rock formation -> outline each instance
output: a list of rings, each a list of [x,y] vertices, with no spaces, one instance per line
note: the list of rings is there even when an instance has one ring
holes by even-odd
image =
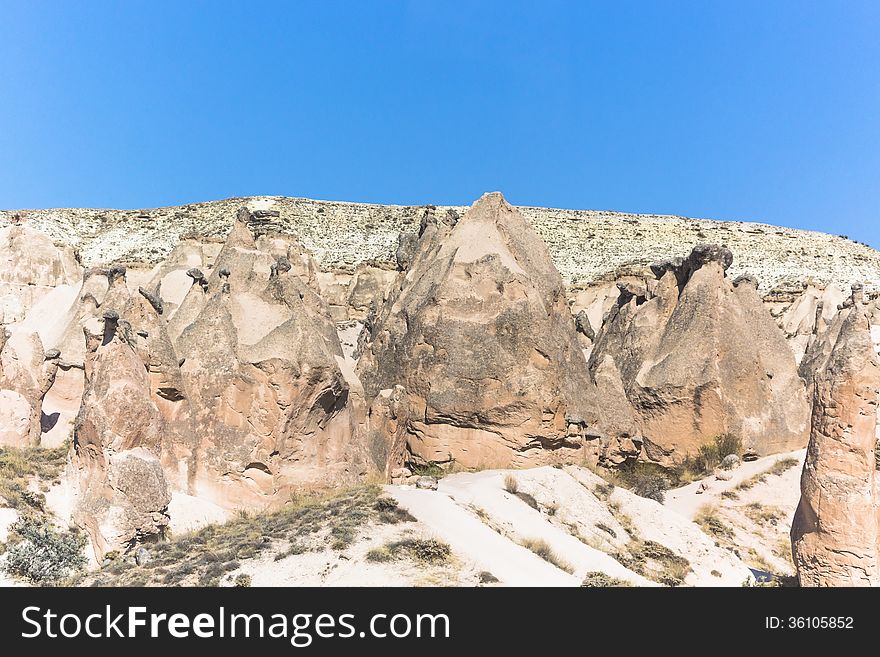
[[[180,361],[183,384],[190,396],[195,430],[199,443],[195,460],[194,492],[224,506],[259,505],[277,500],[293,489],[352,482],[362,477],[370,468],[359,440],[347,383],[339,367],[343,358],[335,328],[326,307],[308,283],[314,283],[314,267],[294,240],[261,239],[258,245],[249,231],[250,213],[242,210],[220,253],[210,276],[191,271],[192,286],[169,324],[169,333]]]
[[[811,377],[813,400],[811,434],[801,481],[802,496],[791,531],[794,558],[801,586],[878,586],[880,582],[880,495],[877,488],[876,462],[878,406],[880,398],[880,360],[871,333],[872,309],[861,299],[861,289],[857,288],[852,298],[840,311],[829,328],[818,336],[812,346],[814,371]]]
[[[809,410],[803,384],[797,375],[793,355],[757,294],[757,282],[745,275],[732,282],[724,274],[734,258],[727,248],[701,244],[687,257],[652,265],[657,281],[645,286],[621,285],[619,300],[596,339],[588,366],[602,389],[600,377],[616,367],[621,383],[614,383],[612,391],[624,391],[638,421],[647,457],[662,463],[680,460],[720,433],[740,435],[747,450],[765,454],[794,449],[807,443]]]
[[[116,310],[104,309],[101,331],[93,333],[86,329],[85,391],[74,432],[74,466],[77,471],[79,493],[74,518],[88,533],[99,561],[107,551],[127,549],[135,544],[160,536],[168,522],[167,511],[170,494],[159,460],[163,441],[167,439],[167,427],[162,415],[151,397],[149,376],[137,351],[135,335],[129,322],[120,318]]]
[[[22,321],[30,310],[57,287],[78,284],[81,268],[71,247],[58,247],[43,233],[21,225],[11,225],[0,228],[0,325],[16,323]]]
[[[13,333],[0,326],[0,445],[19,447],[39,446],[42,429],[42,403],[55,378],[58,367],[59,352],[55,350],[44,351],[39,335],[35,333]]]
[[[573,458],[589,439],[598,437],[599,415],[561,280],[544,246],[519,213],[497,193],[483,195],[462,217],[423,218],[418,249],[407,272],[377,317],[366,319],[370,337],[357,368],[368,398],[372,400],[370,438],[374,452],[383,441],[392,460],[388,468],[398,467],[400,458],[418,463],[455,463],[464,467],[497,467],[534,465],[561,458]]]

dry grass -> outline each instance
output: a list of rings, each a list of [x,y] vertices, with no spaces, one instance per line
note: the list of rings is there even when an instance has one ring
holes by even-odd
[[[748,490],[759,484],[766,482],[769,476],[780,476],[792,468],[798,465],[799,461],[791,457],[786,457],[775,462],[771,467],[764,471],[756,474],[749,478],[741,482],[734,487],[733,491],[743,491]]]
[[[29,485],[36,481],[42,493],[48,491],[49,487],[58,482],[66,464],[69,446],[65,444],[55,449],[0,447],[0,496],[8,507],[21,510],[43,511],[45,502],[43,494],[29,490]]]
[[[334,549],[343,550],[359,539],[369,525],[386,522],[390,513],[396,523],[406,521],[395,514],[396,507],[380,496],[380,488],[370,485],[331,494],[295,497],[283,507],[275,511],[256,513],[243,513],[223,525],[211,525],[200,530],[150,547],[153,559],[139,568],[120,558],[106,568],[88,578],[88,583],[95,586],[190,585],[216,586],[224,576],[240,567],[240,561],[266,554],[278,559],[312,550]]]
[[[785,518],[786,512],[781,508],[774,506],[764,506],[756,501],[743,507],[743,513],[754,522],[761,524],[777,522]]]
[[[574,568],[561,559],[544,539],[538,538],[529,538],[523,540],[521,544],[528,549],[544,560],[558,568],[570,574],[574,574]]]
[[[508,492],[515,495],[518,491],[518,483],[515,477],[511,474],[507,474],[504,479],[504,489]]]
[[[734,533],[731,527],[724,523],[718,514],[717,510],[714,506],[708,505],[698,510],[694,518],[694,522],[704,530],[708,534],[715,537],[716,539],[728,541],[734,538]]]

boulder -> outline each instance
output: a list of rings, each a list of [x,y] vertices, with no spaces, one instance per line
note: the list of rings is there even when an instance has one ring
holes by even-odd
[[[871,336],[871,312],[855,294],[852,302],[844,307],[819,339],[824,344],[816,346],[816,352],[824,355],[812,374],[813,408],[810,439],[801,480],[801,498],[791,529],[792,549],[800,583],[804,586],[880,586],[880,527],[876,467],[878,400],[880,393],[880,360]]]

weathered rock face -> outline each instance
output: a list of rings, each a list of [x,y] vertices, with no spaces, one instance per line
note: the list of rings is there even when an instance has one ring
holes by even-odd
[[[136,338],[129,321],[120,319],[116,311],[106,308],[101,333],[86,332],[85,392],[74,430],[74,465],[77,469],[79,493],[74,518],[89,534],[98,559],[110,550],[126,550],[136,543],[160,536],[168,522],[167,511],[170,495],[158,457],[164,441],[170,439],[165,420],[151,397],[149,376],[137,351]]]
[[[801,294],[778,314],[777,322],[794,353],[796,361],[800,363],[811,341],[810,337],[830,324],[845,296],[838,286],[830,285],[822,288],[808,282]],[[771,314],[775,314],[771,304]]]
[[[0,326],[0,396],[0,444],[17,447],[39,446],[42,429],[41,421],[43,399],[54,381],[58,367],[59,352],[55,350],[45,351],[37,333],[12,333]]]
[[[791,530],[793,553],[801,586],[880,586],[880,517],[880,497],[877,489],[876,462],[878,398],[880,394],[880,362],[871,334],[871,310],[858,300],[841,310],[830,328],[818,338],[825,343],[825,355],[813,375],[813,406],[811,436],[801,480],[802,497]]]
[[[400,465],[399,459],[475,467],[528,466],[570,456],[583,449],[588,432],[594,432],[599,419],[583,359],[561,279],[540,239],[499,193],[486,194],[462,217],[424,218],[418,250],[407,273],[377,317],[366,320],[371,340],[363,347],[358,369],[367,397],[375,403],[371,415],[371,445],[386,444],[392,470]]]
[[[312,289],[314,269],[296,242],[273,239],[255,242],[248,229],[251,214],[242,210],[209,276],[191,270],[192,286],[169,324],[169,334],[180,359],[183,384],[190,397],[195,433],[199,439],[191,485],[193,493],[225,506],[263,505],[281,499],[291,489],[354,482],[370,470],[367,455],[359,441],[348,385],[340,369],[343,356],[335,328],[325,305]]]
[[[43,233],[17,224],[0,228],[0,325],[19,322],[24,319],[28,311],[56,287],[77,284],[81,273],[81,268],[72,249],[68,247],[58,247]]]
[[[745,448],[761,455],[798,448],[807,442],[809,409],[803,384],[797,375],[794,358],[777,326],[761,303],[753,277],[741,277],[732,283],[724,275],[732,260],[732,253],[721,246],[697,246],[688,258],[664,262],[651,267],[659,280],[639,289],[623,285],[617,307],[611,311],[590,355],[590,372],[597,381],[613,367],[619,372],[620,384],[630,402],[642,434],[647,458],[663,463],[680,460],[718,434],[733,433],[742,437]]]

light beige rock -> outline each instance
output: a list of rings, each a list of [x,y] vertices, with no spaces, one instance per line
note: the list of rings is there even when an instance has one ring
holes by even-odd
[[[83,402],[76,420],[73,464],[78,482],[78,498],[73,520],[87,531],[98,560],[108,551],[130,549],[138,543],[161,535],[168,522],[167,511],[170,494],[158,457],[163,441],[168,438],[166,422],[151,398],[148,373],[138,353],[131,325],[110,308],[104,314],[102,332],[95,334],[87,332],[86,381]]]
[[[376,318],[365,319],[369,339],[357,368],[368,399],[375,405],[370,414],[370,445],[385,444],[391,468],[403,465],[398,458],[419,463],[455,464],[467,468],[524,466],[574,458],[586,450],[586,442],[598,436],[599,413],[577,340],[562,281],[543,244],[520,215],[496,192],[480,198],[460,220],[427,214],[422,223],[418,251],[406,273]]]
[[[809,411],[804,385],[797,373],[794,358],[783,336],[758,297],[755,279],[743,276],[732,283],[724,274],[732,261],[732,253],[723,247],[704,245],[694,249],[689,258],[659,263],[653,267],[659,280],[652,290],[643,297],[629,288],[622,289],[618,305],[611,312],[590,354],[590,371],[602,390],[602,369],[613,393],[624,390],[638,422],[647,458],[663,463],[679,461],[719,434],[732,433],[740,436],[746,449],[761,455],[790,450],[807,443]],[[606,373],[616,367],[621,383]]]
[[[193,412],[194,433],[198,442],[189,492],[224,507],[261,506],[285,499],[292,490],[352,483],[385,464],[372,464],[359,438],[358,419],[350,395],[351,389],[338,364],[344,359],[336,331],[325,305],[312,289],[314,269],[296,242],[261,239],[258,246],[250,232],[251,214],[244,208],[219,254],[210,277],[193,273],[193,285],[167,326]]]
[[[37,333],[20,333],[8,334],[7,329],[0,327],[0,379],[0,430],[0,444],[16,447],[32,447],[40,445],[43,400],[54,381],[58,367],[59,353],[55,351],[46,352]]]
[[[843,308],[827,331],[818,338],[825,344],[815,349],[825,357],[814,362],[816,368],[811,377],[813,388],[813,407],[811,435],[801,481],[802,496],[791,531],[793,553],[801,586],[875,586],[880,584],[879,509],[876,469],[877,427],[877,409],[880,392],[880,360],[871,336],[871,310],[864,305],[857,294],[853,300]]]

